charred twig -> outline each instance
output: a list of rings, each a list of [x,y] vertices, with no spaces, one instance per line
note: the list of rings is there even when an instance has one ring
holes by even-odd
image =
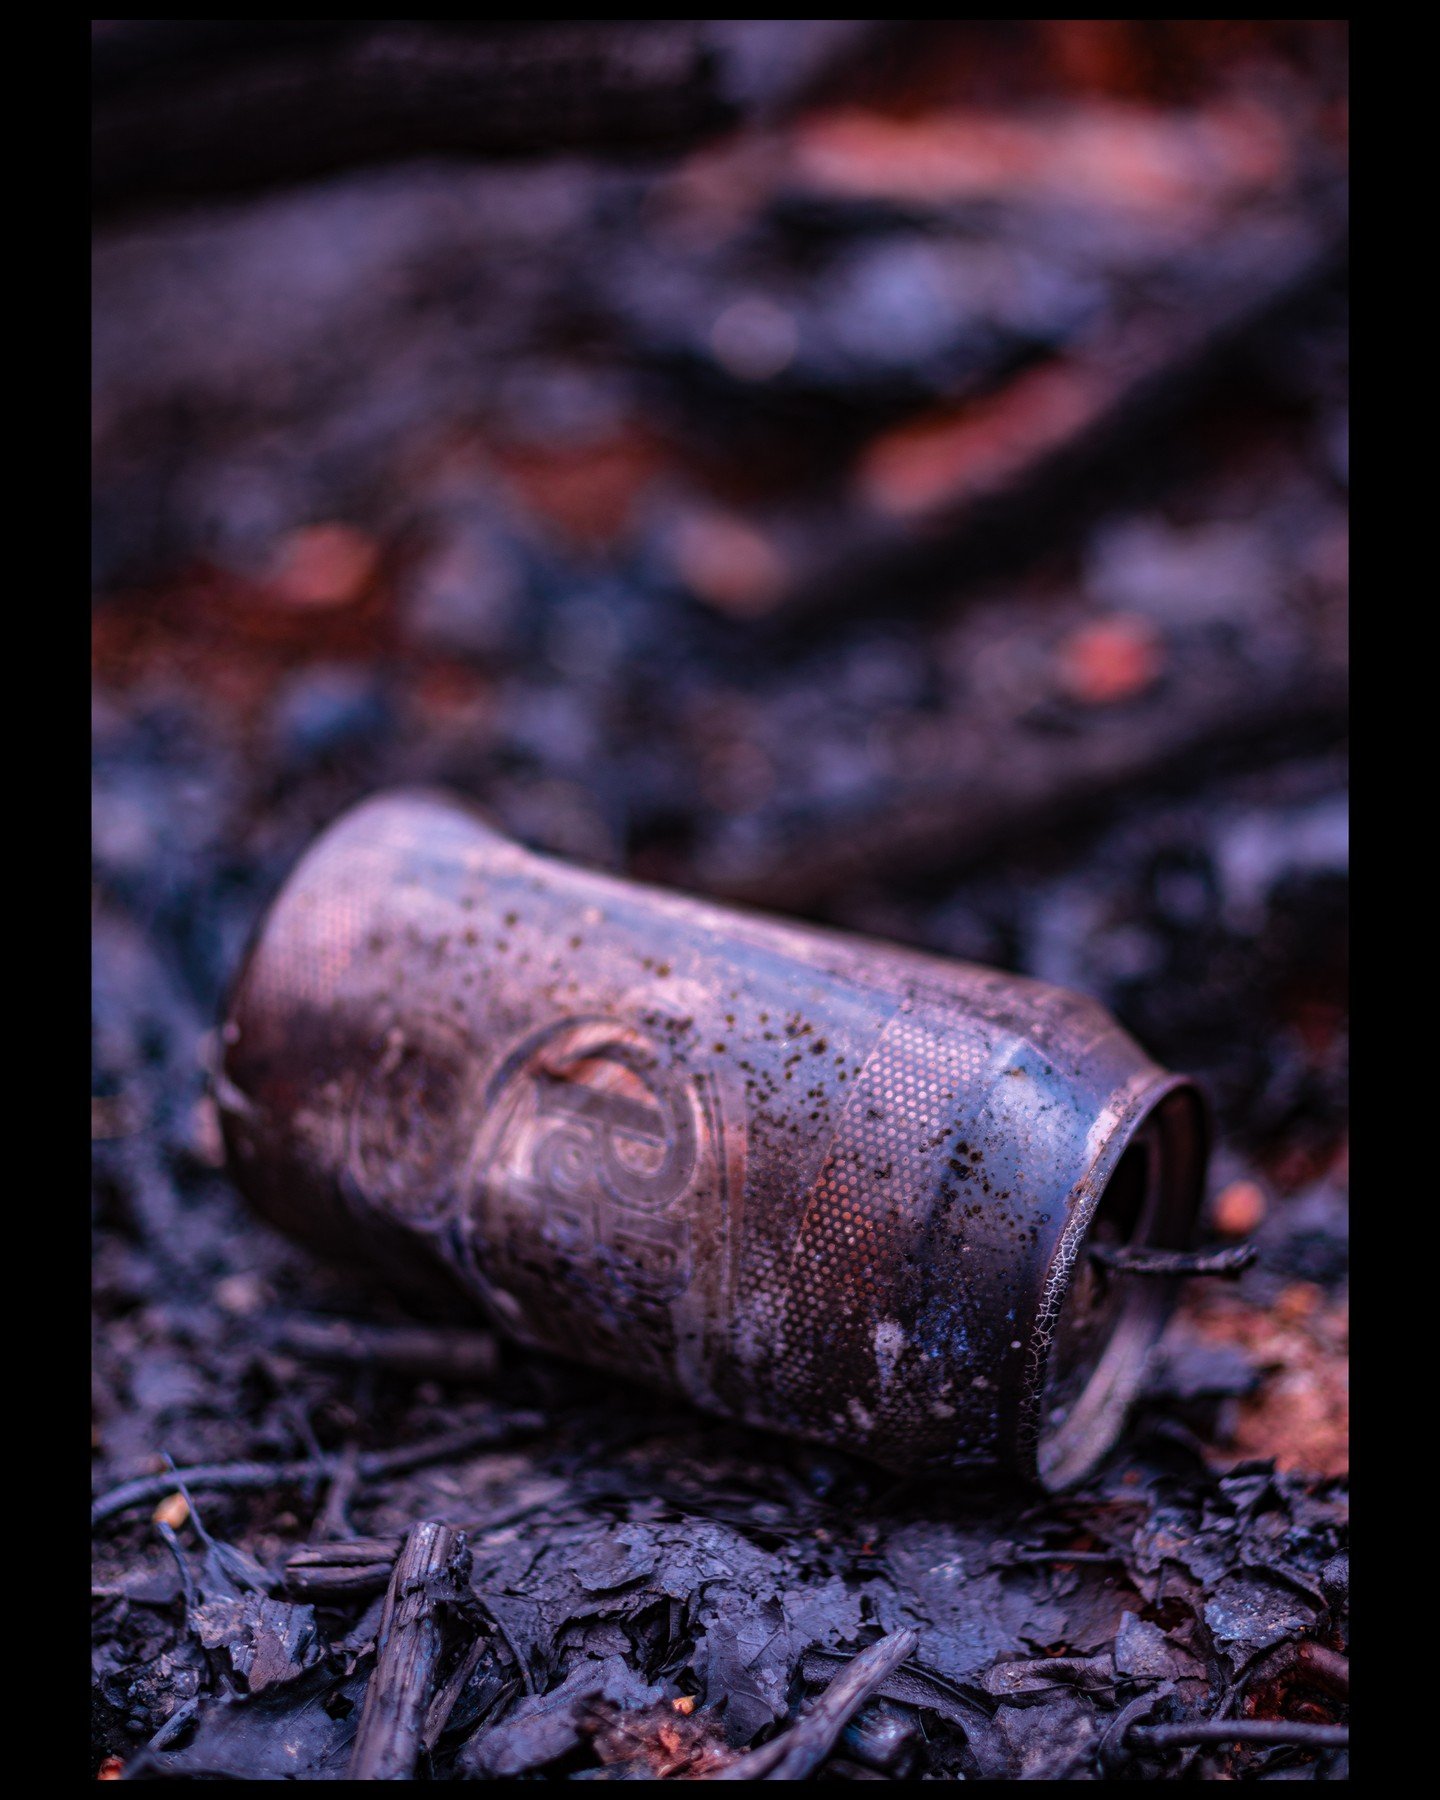
[[[1337,1700],[1349,1701],[1349,1666],[1347,1657],[1316,1643],[1301,1640],[1258,1653],[1240,1670],[1216,1706],[1212,1722],[1225,1719],[1253,1684],[1293,1679]],[[1198,1745],[1189,1755],[1198,1754]]]
[[[274,1321],[269,1328],[272,1346],[312,1362],[383,1369],[453,1382],[485,1382],[493,1376],[497,1359],[496,1339],[487,1331],[416,1326],[387,1327],[305,1315],[293,1315]]]
[[[340,1541],[351,1539],[356,1535],[349,1519],[348,1509],[359,1482],[359,1452],[353,1442],[346,1445],[341,1454],[341,1466],[331,1479],[320,1517],[316,1525],[316,1534],[319,1538]]]
[[[261,1492],[301,1483],[316,1476],[332,1478],[345,1466],[343,1453],[280,1463],[243,1462],[203,1465],[121,1483],[92,1503],[92,1527],[133,1508],[157,1502],[183,1483],[196,1492]],[[483,1419],[415,1445],[362,1454],[356,1461],[359,1480],[367,1482],[398,1474],[474,1450],[506,1444],[541,1429],[545,1421],[536,1413],[518,1412]]]
[[[1349,1701],[1349,1660],[1343,1654],[1313,1642],[1302,1641],[1280,1646],[1246,1671],[1243,1684],[1247,1688],[1256,1683],[1286,1678],[1306,1684],[1336,1700]]]
[[[1348,1726],[1258,1719],[1195,1720],[1155,1726],[1133,1726],[1127,1736],[1127,1743],[1133,1747],[1160,1750],[1190,1746],[1241,1744],[1290,1746],[1320,1749],[1348,1747]]]
[[[177,1567],[187,1619],[194,1611],[199,1601],[193,1577],[175,1531],[165,1521],[155,1521],[156,1532],[169,1551]]]
[[[1158,1277],[1181,1277],[1214,1276],[1235,1278],[1255,1261],[1258,1252],[1253,1242],[1214,1251],[1183,1252],[1148,1246],[1091,1246],[1089,1253],[1092,1259],[1113,1273]]]
[[[470,1568],[463,1536],[439,1520],[419,1522],[411,1531],[396,1562],[381,1623],[376,1664],[366,1694],[349,1771],[353,1780],[411,1779],[423,1747],[424,1728],[445,1641],[443,1609],[460,1598]]]
[[[964,1687],[926,1669],[911,1666],[896,1668],[876,1691],[880,1697],[932,1712],[962,1732],[982,1779],[1006,1778],[1010,1755],[993,1722],[998,1703],[982,1689]],[[808,1683],[824,1681],[834,1673],[840,1660],[832,1652],[812,1650],[803,1658],[802,1673]]]
[[[967,1691],[927,1670],[918,1668],[899,1668],[892,1672],[877,1691],[881,1697],[931,1711],[968,1733],[995,1711],[995,1702],[981,1690]],[[802,1676],[808,1684],[831,1682],[846,1665],[845,1659],[830,1651],[812,1650],[802,1660]]]
[[[1003,1566],[1010,1567],[1064,1564],[1123,1565],[1127,1559],[1120,1551],[1072,1551],[1060,1549],[1013,1550],[1004,1557]]]
[[[469,1650],[452,1672],[433,1700],[426,1713],[421,1745],[427,1754],[432,1751],[443,1733],[451,1715],[485,1650],[487,1641],[485,1635],[477,1634]]]
[[[521,1685],[528,1696],[532,1696],[537,1692],[535,1681],[527,1663],[503,1619],[496,1613],[487,1608],[486,1612],[516,1666]]]
[[[361,1480],[369,1481],[401,1473],[477,1449],[496,1447],[540,1430],[546,1422],[539,1413],[525,1411],[499,1415],[493,1414],[412,1446],[400,1446],[384,1451],[365,1453],[358,1457],[356,1466]]]
[[[1104,1731],[1096,1748],[1096,1762],[1102,1772],[1112,1775],[1123,1760],[1130,1731],[1174,1692],[1175,1682],[1166,1680],[1147,1692],[1143,1692],[1126,1704],[1112,1719]]]
[[[154,1753],[164,1750],[182,1733],[198,1712],[201,1698],[197,1695],[180,1705],[160,1727],[145,1746],[146,1751]]]
[[[402,1540],[395,1538],[353,1539],[343,1542],[312,1544],[295,1551],[285,1563],[284,1578],[286,1590],[294,1597],[307,1601],[344,1599],[381,1591],[387,1586]]]
[[[809,1778],[830,1753],[848,1721],[915,1649],[919,1634],[907,1628],[886,1636],[854,1657],[792,1728],[778,1738],[743,1757],[710,1779],[723,1780],[797,1780]]]
[[[348,1657],[357,1658],[373,1650],[378,1637],[385,1607],[386,1592],[384,1587],[370,1601],[353,1627],[339,1642],[338,1648]]]

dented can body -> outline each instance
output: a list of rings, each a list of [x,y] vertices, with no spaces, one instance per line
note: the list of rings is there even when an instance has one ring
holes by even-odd
[[[366,801],[326,831],[282,888],[247,958],[226,1023],[221,1105],[233,1169],[255,1206],[281,1227],[336,1255],[364,1254],[399,1273],[443,1269],[513,1338],[689,1396],[717,1413],[858,1452],[896,1470],[1005,1470],[1068,1483],[1111,1444],[1168,1305],[1165,1286],[1106,1275],[1082,1250],[1089,1241],[1185,1245],[1201,1198],[1205,1124],[1192,1085],[1159,1069],[1095,1002],[1030,980],[653,889],[528,852],[447,796],[403,793]]]

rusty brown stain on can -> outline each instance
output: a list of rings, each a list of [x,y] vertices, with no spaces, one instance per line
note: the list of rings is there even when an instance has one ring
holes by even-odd
[[[301,862],[264,920],[229,1009],[220,1101],[233,1168],[254,1205],[279,1225],[337,1255],[365,1254],[406,1276],[443,1268],[514,1338],[684,1394],[718,1413],[856,1451],[897,1470],[1005,1470],[1071,1482],[1111,1444],[1169,1301],[1163,1284],[1097,1277],[1083,1243],[1184,1245],[1200,1204],[1205,1129],[1193,1085],[1158,1068],[1095,1002],[1023,978],[661,891],[527,852],[449,796],[379,795],[336,821]]]

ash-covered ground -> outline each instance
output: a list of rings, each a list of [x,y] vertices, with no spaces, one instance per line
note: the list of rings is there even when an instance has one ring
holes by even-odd
[[[1303,1739],[1345,1719],[1347,1463],[1344,42],[1331,22],[1036,21],[844,34],[725,129],[612,155],[594,124],[582,153],[367,158],[320,175],[104,212],[97,225],[94,768],[94,1604],[93,1767],[129,1778],[344,1779],[396,1544],[420,1518],[464,1528],[470,1573],[448,1602],[442,1692],[418,1771],[424,1778],[707,1778],[787,1726],[857,1650],[906,1625],[919,1643],[828,1753],[823,1778],[1342,1779],[1347,1752]],[[1098,996],[1160,1061],[1206,1082],[1220,1127],[1206,1230],[1217,1244],[1255,1235],[1260,1258],[1238,1283],[1195,1283],[1168,1335],[1135,1427],[1097,1479],[1064,1500],[917,1483],[734,1426],[486,1338],[474,1321],[413,1317],[374,1277],[320,1265],[247,1215],[226,1177],[209,1081],[222,996],[264,902],[312,835],[353,799],[394,783],[440,784],[476,799],[521,840],[599,865],[1040,976]],[[1146,1729],[1194,1720],[1291,1721],[1296,1742],[1156,1744]],[[210,1469],[180,1500],[167,1464]]]

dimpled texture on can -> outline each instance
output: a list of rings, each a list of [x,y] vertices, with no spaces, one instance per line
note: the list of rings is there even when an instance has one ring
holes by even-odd
[[[756,1295],[773,1295],[780,1350],[773,1379],[785,1405],[830,1417],[840,1431],[864,1430],[878,1455],[928,1458],[954,1449],[957,1406],[946,1396],[954,1366],[940,1367],[941,1345],[916,1343],[914,1309],[898,1289],[916,1286],[913,1266],[923,1247],[929,1196],[943,1207],[955,1204],[974,1171],[956,1119],[962,1097],[980,1076],[987,1052],[951,1020],[907,1008],[889,1022],[853,1083],[836,1133],[804,1210],[788,1267],[758,1261],[746,1273]]]

